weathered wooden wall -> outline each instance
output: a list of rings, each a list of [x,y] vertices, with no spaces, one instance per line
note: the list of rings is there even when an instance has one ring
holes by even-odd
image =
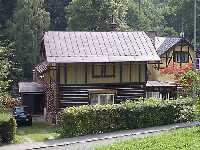
[[[60,90],[59,88],[60,94],[59,107],[62,108],[73,106],[85,105],[90,104],[90,102],[89,95],[90,91],[98,90],[100,89],[111,90],[111,89],[116,91],[115,99],[115,103],[119,103],[126,100],[134,100],[138,99],[142,97],[145,97],[146,91],[145,92],[146,87],[146,83],[132,83],[128,84],[109,84],[83,85],[60,85]]]
[[[120,63],[115,63],[115,76],[113,77],[100,78],[96,78],[92,77],[92,63],[84,64],[85,63],[67,64],[60,64],[59,71],[60,69],[60,84],[64,84],[68,85],[73,84],[82,84],[109,83],[121,83],[140,82],[145,82],[146,74],[146,64],[144,63],[139,64],[126,62],[128,63],[122,63],[122,81],[120,81]]]
[[[115,90],[116,92],[115,103],[119,103],[121,101],[129,99],[137,99],[141,97],[145,97],[146,74],[146,63],[140,62],[142,63],[125,62],[121,63],[114,63],[115,69],[115,76],[111,77],[92,77],[92,63],[87,63],[89,64],[84,63],[68,64],[60,64],[58,69],[59,71],[60,80],[59,93],[60,94],[59,99],[59,107],[62,108],[69,106],[76,106],[86,104],[90,104],[89,94],[91,90],[97,90],[101,89],[110,90]]]

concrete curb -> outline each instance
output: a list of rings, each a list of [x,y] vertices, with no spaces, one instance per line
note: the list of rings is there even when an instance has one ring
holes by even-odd
[[[103,140],[110,139],[125,137],[139,135],[143,135],[153,133],[163,132],[167,131],[174,130],[182,128],[187,128],[191,127],[200,126],[200,122],[191,122],[193,123],[188,123],[167,128],[154,130],[147,130],[147,131],[131,133],[127,134],[123,134],[112,136],[107,136],[100,138],[92,138],[84,140],[79,140],[71,142],[68,142],[60,144],[56,144],[43,146],[40,146],[36,147],[38,146],[28,149],[25,150],[33,150],[37,149],[48,148],[64,146],[76,144],[82,143],[86,143],[91,142]]]

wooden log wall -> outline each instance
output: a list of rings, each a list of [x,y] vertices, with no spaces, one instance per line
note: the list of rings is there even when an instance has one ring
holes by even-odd
[[[121,101],[130,100],[136,100],[141,97],[145,97],[146,93],[145,88],[146,88],[145,83],[137,83],[133,84],[108,84],[96,85],[98,84],[92,85],[60,85],[59,92],[60,90],[59,101],[59,107],[62,108],[73,106],[85,105],[90,104],[89,93],[90,90],[109,89],[107,90],[116,90],[117,92],[115,99],[115,103],[120,103]]]

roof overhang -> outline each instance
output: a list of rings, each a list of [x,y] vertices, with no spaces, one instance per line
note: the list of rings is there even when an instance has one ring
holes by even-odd
[[[149,56],[148,58],[146,57],[124,56],[93,56],[90,56],[86,57],[48,57],[47,60],[50,63],[88,63],[97,62],[95,63],[101,62],[119,62],[153,62],[160,61],[160,57],[158,56]]]
[[[177,84],[175,82],[167,81],[147,81],[146,87],[177,87]]]
[[[20,82],[18,83],[19,89],[19,93],[30,93],[28,94],[32,93],[39,94],[40,93],[44,93],[45,90],[44,89],[43,85],[40,84],[35,82]]]

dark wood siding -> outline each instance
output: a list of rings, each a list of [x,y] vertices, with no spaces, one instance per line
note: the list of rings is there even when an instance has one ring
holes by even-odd
[[[145,97],[145,95],[146,83],[132,83],[128,84],[99,84],[91,85],[93,84],[87,85],[60,85],[60,90],[59,88],[60,94],[60,108],[62,108],[70,106],[77,106],[81,105],[90,104],[89,96],[89,92],[90,90],[101,89],[109,89],[116,90],[117,92],[115,100],[115,103],[119,103],[122,101],[130,99],[137,99],[141,97]]]

